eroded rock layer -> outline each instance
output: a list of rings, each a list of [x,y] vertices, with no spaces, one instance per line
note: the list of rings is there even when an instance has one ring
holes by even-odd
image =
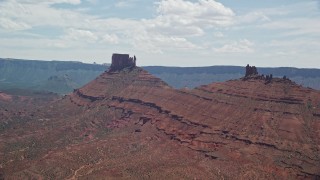
[[[31,127],[43,136],[39,138],[33,131],[22,133],[19,140],[15,140],[12,134],[17,130],[4,131],[0,139],[7,138],[7,143],[0,141],[6,155],[1,164],[5,176],[11,177],[74,178],[147,178],[234,179],[288,179],[319,178],[320,174],[320,92],[301,87],[288,80],[274,78],[269,84],[262,79],[236,80],[202,86],[192,90],[177,90],[140,68],[136,67],[115,72],[106,72],[93,81],[58,102],[39,110],[43,115],[41,123],[35,120],[28,123],[23,127]],[[35,156],[31,150],[32,143],[38,148]],[[25,144],[21,145],[22,140]]]

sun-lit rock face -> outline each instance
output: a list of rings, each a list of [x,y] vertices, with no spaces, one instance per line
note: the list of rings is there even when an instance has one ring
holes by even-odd
[[[0,136],[0,151],[7,156],[0,156],[0,160],[3,164],[4,175],[13,179],[26,179],[30,177],[65,179],[71,178],[104,179],[144,179],[235,179],[300,179],[317,179],[320,175],[320,130],[320,92],[299,86],[287,79],[274,78],[271,83],[266,83],[265,79],[253,76],[245,80],[241,79],[201,86],[190,90],[186,89],[180,90],[172,88],[158,78],[153,76],[141,68],[124,65],[118,62],[126,62],[127,56],[115,55],[115,62],[113,67],[122,69],[105,72],[91,82],[62,99],[36,112],[24,126],[11,128],[4,133],[2,142]],[[19,135],[19,139],[14,138],[15,133]]]
[[[149,136],[153,133],[162,132],[174,142],[195,152],[199,152],[209,159],[216,159],[215,163],[219,164],[222,159],[225,163],[220,164],[227,176],[246,176],[240,172],[230,172],[233,166],[247,162],[247,166],[251,168],[257,177],[266,178],[270,171],[277,173],[276,177],[288,176],[293,178],[297,172],[312,177],[318,176],[320,172],[315,168],[310,167],[320,166],[320,160],[318,156],[320,134],[318,129],[320,125],[318,102],[320,102],[320,92],[299,86],[289,80],[274,78],[271,83],[267,83],[265,78],[254,73],[245,81],[241,79],[206,85],[190,90],[179,90],[171,88],[159,79],[154,77],[137,66],[132,69],[106,73],[71,96],[70,100],[78,106],[96,107],[105,106],[120,110],[123,114],[108,123],[107,128],[116,129],[127,127],[134,127],[141,134]],[[278,169],[288,166],[292,167],[299,166],[300,168],[293,171],[284,170],[278,175]],[[261,159],[260,163],[248,162],[253,159]],[[311,149],[317,146],[316,150]],[[278,162],[279,157],[282,161]],[[257,156],[251,154],[260,154]]]
[[[125,68],[135,67],[136,65],[136,57],[130,57],[129,54],[118,54],[114,53],[112,56],[112,63],[109,71],[116,71],[121,70]]]

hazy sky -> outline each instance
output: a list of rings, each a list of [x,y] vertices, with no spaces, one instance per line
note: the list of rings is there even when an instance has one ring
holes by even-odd
[[[72,60],[90,63],[109,63],[113,52],[136,54],[138,65],[193,66],[232,65],[240,65],[244,66],[249,63],[253,65],[273,67],[278,66],[309,67],[320,68],[320,0],[159,0],[155,1],[151,0],[0,0],[0,57],[7,58],[39,59],[48,60]]]

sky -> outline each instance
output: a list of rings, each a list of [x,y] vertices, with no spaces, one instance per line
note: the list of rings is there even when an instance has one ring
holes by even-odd
[[[0,0],[0,58],[18,58],[22,59],[79,61],[87,63],[110,63],[112,53],[127,53],[132,56],[136,54],[138,66],[144,66],[152,65],[189,67],[196,66],[233,65],[245,66],[247,64],[263,67],[285,67],[320,68],[320,0],[164,0]]]

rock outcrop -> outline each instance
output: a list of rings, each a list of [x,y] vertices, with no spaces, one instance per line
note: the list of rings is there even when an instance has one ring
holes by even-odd
[[[153,76],[141,68],[137,67],[131,68],[133,64],[127,61],[129,56],[115,55],[112,72],[105,72],[88,84],[62,99],[35,113],[42,118],[33,118],[20,128],[13,126],[0,135],[0,160],[6,179],[27,179],[31,177],[46,179],[119,179],[123,178],[138,179],[215,179],[268,179],[316,179],[320,177],[320,130],[320,92],[302,87],[284,79],[274,78],[270,84],[265,84],[265,78],[259,79],[256,70],[249,70],[248,81],[236,80],[206,85],[190,90],[186,89],[182,90],[173,89],[160,79]],[[12,137],[18,133],[19,139]],[[121,62],[130,63],[125,65]]]
[[[112,63],[110,67],[109,72],[112,72],[121,70],[125,68],[131,68],[136,66],[136,57],[130,57],[129,54],[120,54],[114,53],[112,56]]]
[[[262,75],[259,74],[257,68],[254,66],[250,66],[249,63],[246,67],[245,77],[241,79],[246,80],[254,79],[257,80],[264,80],[265,82],[265,84],[271,83],[273,79],[273,75],[272,74],[268,75],[266,75],[266,76],[262,74]]]
[[[258,72],[256,67],[254,66],[250,66],[249,63],[246,67],[246,71],[245,76],[246,77],[254,75],[258,75]]]
[[[81,107],[108,107],[121,112],[119,116],[107,124],[107,128],[119,130],[132,127],[132,132],[139,132],[139,136],[151,136],[160,132],[167,136],[171,141],[189,149],[194,152],[199,152],[205,157],[220,165],[224,169],[223,174],[227,177],[246,177],[245,173],[228,171],[234,167],[241,168],[235,164],[261,159],[259,163],[251,162],[247,164],[250,170],[256,177],[268,179],[269,171],[275,173],[275,177],[280,179],[285,176],[295,178],[297,174],[310,178],[318,177],[320,173],[317,169],[309,167],[320,166],[320,159],[317,155],[319,147],[312,151],[313,146],[320,143],[317,129],[320,125],[318,111],[313,110],[314,104],[320,100],[319,92],[303,88],[289,81],[278,78],[272,78],[259,75],[256,68],[249,67],[247,81],[236,80],[202,86],[192,90],[176,90],[166,85],[161,81],[140,68],[135,68],[131,71],[120,71],[109,74],[104,74],[94,81],[81,89],[80,93],[71,95],[69,100]],[[308,103],[309,97],[313,97],[313,101]],[[291,169],[280,171],[276,170],[283,168]],[[97,112],[96,116],[103,112]],[[224,163],[218,162],[223,159]],[[271,169],[265,168],[269,165]],[[272,80],[272,83],[265,83]],[[107,117],[116,115],[111,114]]]

